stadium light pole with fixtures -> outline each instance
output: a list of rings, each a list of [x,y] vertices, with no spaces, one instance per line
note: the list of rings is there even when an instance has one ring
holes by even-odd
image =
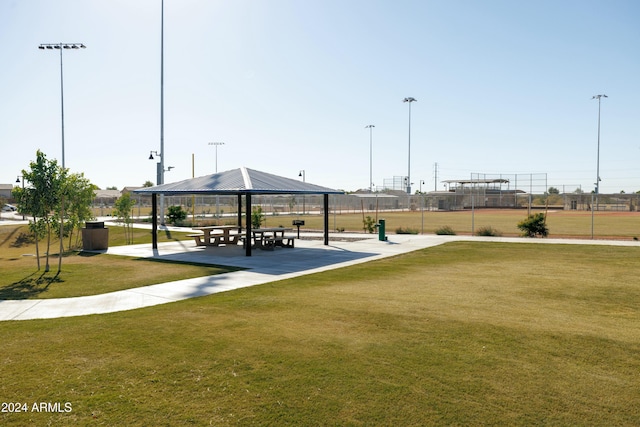
[[[365,126],[365,128],[368,128],[370,132],[370,173],[369,182],[370,192],[373,192],[372,170],[372,131],[375,126],[375,125],[370,124],[370,125]]]
[[[411,194],[411,179],[410,175],[411,165],[411,103],[418,101],[412,97],[407,97],[402,101],[409,104],[409,111],[408,142],[408,162],[407,185],[407,194]]]
[[[68,49],[86,49],[85,45],[81,43],[56,43],[54,44],[40,44],[38,48],[41,50],[59,50],[60,54],[60,78],[61,100],[61,127],[62,149],[62,156],[61,161],[63,169],[65,168],[65,145],[64,122],[64,95],[63,62],[63,50]]]
[[[598,100],[598,115],[597,138],[597,176],[595,185],[596,185],[595,189],[596,199],[596,209],[597,211],[599,200],[598,201],[599,194],[599,184],[601,180],[599,171],[600,165],[600,128],[601,106],[601,98],[608,98],[607,94],[601,94],[591,97]]]
[[[224,145],[226,143],[222,142],[209,142],[208,145],[210,146],[214,146],[215,148],[215,173],[218,173],[218,161],[217,163],[218,155],[218,146]]]

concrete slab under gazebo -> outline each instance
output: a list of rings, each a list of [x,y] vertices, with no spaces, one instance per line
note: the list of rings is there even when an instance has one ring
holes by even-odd
[[[238,195],[238,226],[242,229],[242,196],[245,196],[245,225],[244,230],[246,242],[250,242],[252,233],[251,216],[253,195],[283,194],[324,195],[324,207],[323,211],[324,219],[324,244],[328,246],[329,238],[329,194],[340,194],[344,192],[252,169],[242,167],[227,171],[195,178],[134,190],[133,192],[139,194],[147,194],[152,196],[152,227],[153,249],[157,249],[157,195]],[[250,244],[246,244],[246,256],[251,256],[252,249]]]

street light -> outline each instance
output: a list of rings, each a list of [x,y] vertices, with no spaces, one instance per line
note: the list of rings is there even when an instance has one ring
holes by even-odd
[[[407,97],[402,101],[409,104],[409,120],[408,153],[408,163],[407,186],[407,193],[411,195],[411,179],[410,175],[411,163],[411,103],[418,101],[412,97]]]
[[[601,98],[608,98],[607,94],[601,94],[591,97],[598,100],[598,124],[597,147],[597,172],[595,192],[596,196],[596,211],[599,207],[599,184],[601,180],[599,171],[600,155],[600,124],[601,102]]]
[[[299,175],[299,177],[302,177],[303,181],[303,183],[306,182],[306,171],[304,170],[300,170]],[[306,212],[306,198],[304,194],[303,195],[303,216]]]
[[[226,143],[222,142],[209,142],[208,145],[213,146],[215,146],[215,173],[218,173],[218,165],[217,158],[218,146],[224,145]]]
[[[364,127],[370,130],[370,180],[369,178],[370,186],[370,192],[373,192],[372,170],[372,130],[375,126],[371,124]]]
[[[41,50],[52,50],[56,49],[60,51],[60,75],[61,97],[61,128],[62,150],[62,168],[65,169],[65,152],[64,129],[64,101],[63,78],[63,57],[62,53],[64,49],[84,49],[87,47],[81,43],[56,43],[54,44],[40,44],[38,48]]]
[[[18,175],[16,181],[14,182],[18,183],[22,182],[22,191],[24,195],[24,176],[22,176]],[[25,220],[25,216],[23,212],[22,219]]]

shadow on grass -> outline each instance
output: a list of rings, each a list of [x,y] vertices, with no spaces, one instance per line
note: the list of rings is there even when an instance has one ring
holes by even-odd
[[[28,299],[36,296],[46,291],[51,284],[64,282],[57,273],[55,276],[46,276],[47,273],[43,273],[39,274],[36,272],[28,276],[7,286],[0,288],[0,300],[15,300]]]

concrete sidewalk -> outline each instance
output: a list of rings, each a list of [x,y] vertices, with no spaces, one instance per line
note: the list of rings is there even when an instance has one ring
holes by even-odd
[[[327,247],[319,240],[296,239],[296,249],[278,248],[273,251],[254,251],[252,257],[246,257],[242,246],[218,247],[196,247],[192,241],[185,241],[159,244],[158,250],[153,250],[150,244],[114,247],[105,252],[109,254],[146,258],[193,262],[241,267],[245,270],[205,277],[177,281],[136,288],[99,295],[69,298],[34,300],[0,300],[0,321],[55,318],[107,313],[136,309],[257,285],[389,257],[453,241],[478,241],[541,244],[584,244],[630,246],[640,246],[639,242],[623,241],[504,238],[460,236],[414,235],[390,235],[387,242],[379,241],[376,236],[360,234],[341,234],[331,235],[342,240],[332,240]]]

